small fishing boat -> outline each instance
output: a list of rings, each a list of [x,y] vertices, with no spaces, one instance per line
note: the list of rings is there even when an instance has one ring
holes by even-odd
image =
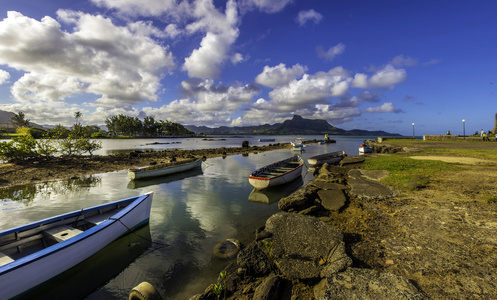
[[[297,151],[303,151],[305,149],[305,145],[303,144],[301,140],[297,139],[296,141],[292,142],[290,142],[292,146],[292,150]]]
[[[341,161],[346,154],[344,151],[337,151],[335,152],[327,153],[310,157],[309,159],[308,157],[308,162],[311,166],[324,164],[325,163],[331,164],[335,164]]]
[[[284,184],[290,182],[300,176],[301,176],[302,170],[304,164],[304,160],[298,155],[294,156],[274,163],[263,167],[256,170],[250,174],[249,179],[250,184],[259,190],[272,186]]]
[[[273,138],[263,138],[259,139],[259,142],[273,142],[276,140]]]
[[[367,146],[363,144],[359,145],[359,154],[373,153],[372,152],[372,147]]]
[[[201,167],[203,158],[199,159],[192,159],[185,161],[176,162],[172,163],[160,164],[138,168],[128,170],[128,175],[131,180],[161,176],[169,175],[193,169],[194,168]]]
[[[0,290],[2,294],[1,299],[8,299],[24,295],[37,287],[81,263],[115,240],[125,234],[148,224],[153,196],[152,192],[146,194],[75,211],[5,230],[0,231]]]

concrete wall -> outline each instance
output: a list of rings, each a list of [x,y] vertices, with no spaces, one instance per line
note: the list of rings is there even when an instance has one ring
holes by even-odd
[[[443,140],[441,141],[448,140],[464,140],[481,141],[482,139],[481,137],[465,136],[467,137],[456,135],[423,135],[423,140]],[[495,136],[491,135],[489,137],[490,140],[495,140]]]

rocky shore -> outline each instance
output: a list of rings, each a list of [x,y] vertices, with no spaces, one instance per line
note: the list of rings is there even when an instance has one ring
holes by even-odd
[[[458,193],[456,198],[453,192],[440,188],[440,184],[465,186],[461,190],[471,189],[472,179],[462,185],[460,177],[481,172],[488,166],[472,166],[458,175],[448,174],[422,190],[397,192],[377,181],[389,174],[384,170],[362,170],[362,157],[346,157],[339,166],[324,165],[317,172],[314,180],[304,188],[279,201],[280,212],[270,217],[263,226],[255,231],[254,241],[244,247],[226,268],[216,283],[208,287],[203,294],[194,295],[190,300],[217,299],[215,292],[225,288],[220,298],[231,299],[461,299],[495,299],[497,295],[497,276],[495,272],[497,265],[497,204],[486,202]],[[381,153],[401,153],[406,147],[396,146],[374,145]],[[482,184],[481,188],[497,189],[489,184]],[[490,181],[497,179],[497,175],[492,173]]]

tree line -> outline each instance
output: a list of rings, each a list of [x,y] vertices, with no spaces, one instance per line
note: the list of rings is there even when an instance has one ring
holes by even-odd
[[[151,137],[170,136],[176,136],[195,135],[195,133],[187,129],[181,124],[165,120],[156,120],[152,117],[145,117],[143,121],[136,117],[131,117],[120,114],[106,119],[105,122],[107,129],[107,133],[110,135],[139,136]]]

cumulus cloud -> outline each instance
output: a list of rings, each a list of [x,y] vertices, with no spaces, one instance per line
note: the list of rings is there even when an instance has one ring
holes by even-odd
[[[390,102],[386,102],[380,106],[374,107],[370,107],[365,109],[364,112],[375,113],[389,113],[393,112],[395,113],[399,113],[402,111],[399,109],[395,109],[394,105]]]
[[[317,24],[322,20],[323,16],[319,13],[312,9],[308,10],[304,10],[299,12],[298,15],[295,20],[299,25],[300,26],[304,26],[307,22],[311,21]]]
[[[354,78],[352,82],[352,87],[365,88],[380,88],[393,89],[395,85],[396,85],[406,80],[407,76],[405,69],[397,69],[391,65],[386,65],[383,69],[379,70],[369,78],[366,74],[359,73],[355,74]]]
[[[266,13],[276,13],[282,10],[288,5],[294,1],[292,0],[241,0],[240,2],[242,10],[249,10],[254,9],[254,8]]]
[[[117,10],[121,13],[132,16],[160,16],[167,13],[172,14],[178,13],[179,8],[187,8],[187,1],[181,1],[182,5],[178,5],[179,1],[175,0],[149,0],[145,1],[141,0],[91,0],[94,4],[100,7],[104,7]]]
[[[8,72],[1,69],[0,70],[0,85],[1,85],[6,82],[10,78],[10,74]]]
[[[274,67],[265,66],[263,72],[256,76],[255,82],[265,86],[274,88],[281,85],[285,85],[294,80],[300,77],[307,71],[307,67],[299,64],[294,65],[290,68],[286,68],[286,64],[281,63]]]
[[[239,84],[225,85],[216,84],[212,79],[191,79],[182,82],[182,91],[186,97],[182,99],[175,100],[170,103],[159,108],[147,107],[142,110],[148,114],[187,124],[206,125],[206,124],[219,126],[224,125],[230,125],[225,122],[231,122],[230,115],[236,112],[244,105],[248,105],[259,90],[258,86],[252,85],[243,85]]]
[[[325,59],[330,61],[334,59],[337,55],[342,54],[345,50],[345,45],[342,43],[340,43],[336,45],[325,51],[322,47],[317,47],[317,53],[318,57]]]
[[[186,58],[182,69],[188,72],[189,77],[208,78],[218,78],[220,71],[220,67],[225,61],[229,59],[229,53],[231,46],[236,40],[240,32],[237,27],[238,19],[236,2],[231,0],[226,3],[225,15],[218,11],[212,2],[204,1],[198,3],[192,14],[200,20],[188,25],[186,29],[189,33],[202,32],[206,32],[205,36],[202,40],[199,48],[194,50],[189,57]]]
[[[63,99],[78,93],[90,93],[102,96],[97,101],[104,105],[113,105],[122,103],[133,104],[143,101],[156,100],[156,92],[160,85],[160,79],[164,72],[175,67],[172,54],[164,47],[156,43],[149,35],[153,33],[149,25],[144,23],[134,23],[128,27],[115,26],[111,20],[101,16],[95,16],[79,12],[60,10],[58,14],[59,18],[68,24],[74,24],[74,32],[61,31],[61,24],[54,19],[47,16],[38,21],[16,12],[8,12],[6,19],[0,21],[0,63],[26,72],[11,88],[16,101],[53,101]]]
[[[275,107],[280,111],[290,111],[304,108],[310,105],[324,102],[327,98],[336,97],[342,97],[346,95],[352,78],[349,77],[349,72],[341,67],[337,67],[325,72],[318,72],[314,75],[304,74],[300,80],[292,80],[288,85],[276,87],[269,95]]]

